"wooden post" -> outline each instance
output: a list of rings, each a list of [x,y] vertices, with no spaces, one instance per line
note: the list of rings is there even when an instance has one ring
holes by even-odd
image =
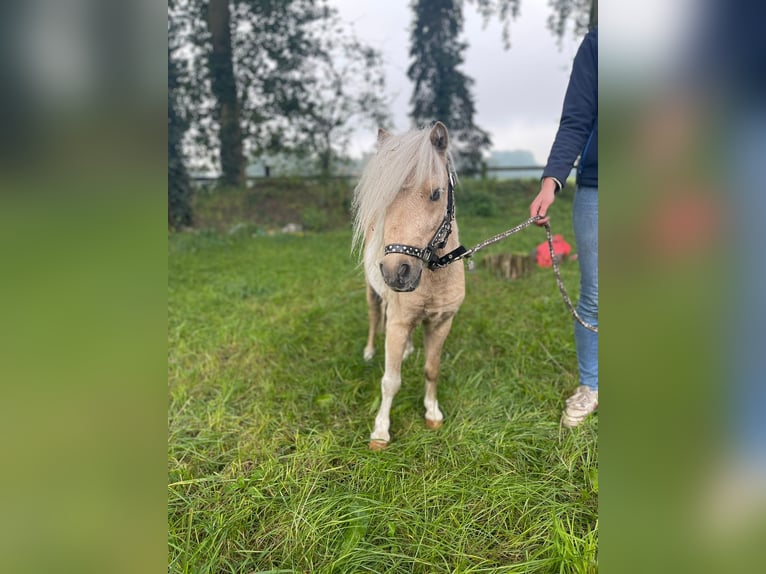
[[[482,261],[483,265],[488,267],[492,273],[506,279],[513,280],[527,276],[530,272],[532,268],[532,259],[531,255],[525,253],[521,254],[517,253],[501,253],[486,256]]]

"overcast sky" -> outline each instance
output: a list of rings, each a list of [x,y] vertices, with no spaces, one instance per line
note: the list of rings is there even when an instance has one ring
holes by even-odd
[[[547,0],[522,0],[520,16],[510,24],[511,48],[504,51],[501,24],[494,20],[484,27],[482,18],[471,4],[464,3],[464,39],[469,43],[462,72],[474,79],[473,93],[477,112],[475,119],[476,124],[491,134],[494,150],[530,150],[539,164],[545,162],[556,131],[571,66],[579,41],[568,34],[560,48],[546,25],[550,10]],[[408,114],[412,85],[405,74],[409,64],[409,31],[412,21],[412,11],[409,0],[330,0],[338,9],[342,18],[352,24],[359,38],[383,52],[388,92],[392,98],[393,131],[399,132],[410,128]],[[376,134],[366,128],[353,139],[351,154],[358,155],[373,148]]]

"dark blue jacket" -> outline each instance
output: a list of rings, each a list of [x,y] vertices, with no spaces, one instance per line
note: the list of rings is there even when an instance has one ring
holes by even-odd
[[[564,185],[577,157],[582,155],[577,172],[577,184],[585,186],[598,186],[598,53],[597,26],[587,33],[580,46],[575,57],[564,101],[560,124],[542,177],[554,177]]]

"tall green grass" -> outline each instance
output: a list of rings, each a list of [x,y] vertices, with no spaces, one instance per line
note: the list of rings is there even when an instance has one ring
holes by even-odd
[[[464,572],[597,572],[597,416],[571,432],[558,425],[563,400],[577,383],[572,322],[560,298],[550,269],[536,269],[529,277],[512,282],[493,276],[479,263],[467,277],[467,295],[444,349],[438,399],[446,420],[438,432],[424,427],[422,335],[415,333],[416,352],[403,365],[403,383],[392,410],[392,442],[385,452],[369,452],[367,442],[379,401],[383,361],[383,338],[372,363],[361,359],[367,327],[363,274],[350,253],[350,228],[343,225],[331,231],[298,235],[197,231],[172,235],[169,242],[168,548],[170,572]],[[476,215],[456,196],[461,237],[467,247],[524,219],[534,185],[511,193],[492,188],[480,192],[492,196],[492,210]],[[527,252],[545,238],[541,229],[528,229],[483,252]],[[554,206],[551,225],[571,242],[571,198],[564,194]],[[572,296],[577,294],[577,263],[567,262],[561,271]]]

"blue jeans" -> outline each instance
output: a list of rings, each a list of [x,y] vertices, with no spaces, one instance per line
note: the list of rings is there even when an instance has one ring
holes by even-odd
[[[577,306],[577,312],[584,321],[594,326],[598,326],[598,188],[578,186],[574,195],[573,218],[574,230],[581,276],[579,300]],[[585,385],[594,390],[598,390],[598,334],[588,330],[575,321],[574,330],[579,372],[579,385]]]
[[[727,366],[732,370],[731,379],[723,381],[725,393],[733,393],[729,422],[736,441],[734,448],[761,469],[766,469],[766,418],[763,413],[766,399],[766,304],[763,299],[766,288],[766,269],[763,265],[763,224],[761,220],[766,209],[766,191],[761,181],[764,153],[766,149],[766,108],[748,108],[734,123],[727,146],[731,168],[728,174],[731,184],[727,196],[736,202],[730,217],[734,251],[738,256],[733,265],[735,273],[730,273],[731,282],[728,313],[729,327],[725,342],[730,353]]]

